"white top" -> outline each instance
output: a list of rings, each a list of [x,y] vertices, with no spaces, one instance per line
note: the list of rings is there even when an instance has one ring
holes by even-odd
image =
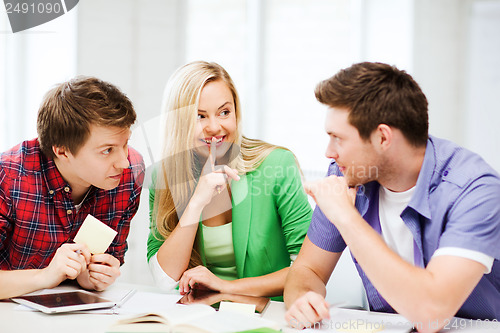
[[[157,258],[157,252],[149,259],[149,267],[154,281],[156,286],[163,290],[169,291],[174,289],[178,286],[178,282],[173,279],[167,274],[163,270],[160,265]]]
[[[407,262],[414,264],[414,242],[413,235],[400,216],[403,211],[408,205],[415,190],[415,187],[403,192],[393,192],[382,186],[380,186],[379,193],[379,216],[382,234],[384,240],[388,246]]]
[[[401,218],[401,214],[408,205],[415,190],[415,187],[403,192],[393,192],[380,185],[379,194],[379,216],[382,234],[384,240],[388,246],[407,262],[414,264],[414,242],[412,233]],[[493,264],[494,258],[480,252],[456,247],[444,247],[436,250],[433,256],[448,255],[461,257],[477,261],[485,266],[485,274],[490,273]]]

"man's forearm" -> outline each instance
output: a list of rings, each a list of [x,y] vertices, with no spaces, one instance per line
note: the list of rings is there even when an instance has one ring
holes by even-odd
[[[324,283],[313,271],[308,268],[303,266],[296,267],[295,268],[293,264],[288,275],[285,283],[284,294],[284,301],[287,308],[288,308],[300,297],[306,293],[310,291],[316,292],[324,297],[326,296],[326,287]]]
[[[460,308],[481,278],[484,272],[484,265],[469,259],[453,256],[443,256],[433,257],[425,268],[416,266],[403,260],[399,255],[389,248],[380,235],[357,214],[353,214],[350,218],[343,220],[336,220],[338,229],[363,270],[380,294],[394,309],[412,322],[421,325],[423,331],[433,331],[434,327],[425,327],[431,323],[441,323],[437,329],[442,328],[446,323]]]
[[[41,270],[37,269],[31,269],[29,270],[20,270],[4,271],[0,270],[0,299],[4,299],[21,295],[48,287],[44,284],[44,280],[41,276]]]
[[[342,253],[340,252],[329,252],[318,247],[306,236],[301,249],[297,258],[291,267],[285,283],[284,296],[285,303],[288,308],[299,298],[310,291],[320,295],[324,298],[326,294],[326,284]]]

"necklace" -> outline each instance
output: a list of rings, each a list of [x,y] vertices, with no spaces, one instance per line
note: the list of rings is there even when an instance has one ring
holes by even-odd
[[[90,191],[91,187],[90,186],[86,193],[84,197],[80,202],[79,204],[75,204],[75,208],[77,212],[78,214],[78,212],[82,206]]]

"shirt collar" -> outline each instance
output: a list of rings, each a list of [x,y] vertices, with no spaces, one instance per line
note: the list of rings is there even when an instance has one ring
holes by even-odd
[[[55,192],[63,189],[66,187],[70,189],[69,185],[64,179],[58,169],[53,159],[51,158],[47,158],[42,152],[40,155],[42,171],[43,175],[44,175],[47,186],[49,193],[53,194]],[[67,189],[66,192],[70,192]]]
[[[433,141],[433,137],[429,136],[426,147],[424,158],[417,181],[415,191],[408,206],[414,209],[418,213],[428,219],[431,219],[431,214],[429,196],[432,184],[432,178],[434,174],[436,166],[436,149]]]
[[[428,219],[431,219],[431,214],[429,196],[432,184],[432,178],[434,174],[436,166],[435,148],[432,137],[430,136],[427,142],[423,163],[421,168],[419,174],[413,195],[408,205],[418,213]],[[379,183],[374,181],[366,184],[358,189],[355,205],[362,216],[367,213],[368,206],[370,199],[379,188]]]

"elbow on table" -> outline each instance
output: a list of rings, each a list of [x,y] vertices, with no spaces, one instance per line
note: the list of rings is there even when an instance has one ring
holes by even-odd
[[[173,278],[164,271],[159,264],[157,260],[156,255],[150,259],[149,266],[152,277],[154,282],[156,286],[165,291],[170,291],[175,289],[178,285],[180,278],[176,279]]]
[[[434,333],[439,331],[445,326],[449,323],[455,312],[454,312],[441,304],[430,302],[424,302],[419,304],[415,304],[416,306],[411,314],[404,315],[413,325],[419,332],[426,333]]]

